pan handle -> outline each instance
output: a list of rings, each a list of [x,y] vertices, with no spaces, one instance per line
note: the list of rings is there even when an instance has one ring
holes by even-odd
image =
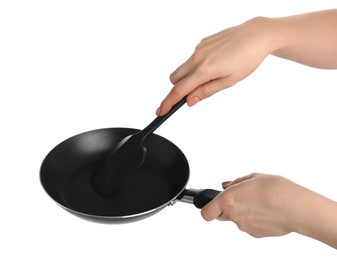
[[[176,198],[182,202],[194,204],[197,208],[201,209],[203,207],[217,196],[221,191],[210,189],[186,189]]]

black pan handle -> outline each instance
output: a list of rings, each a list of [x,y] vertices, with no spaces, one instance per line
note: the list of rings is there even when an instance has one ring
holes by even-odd
[[[210,189],[186,189],[176,198],[179,200],[183,202],[190,203],[194,204],[197,208],[201,209],[203,207],[217,196],[221,191]]]

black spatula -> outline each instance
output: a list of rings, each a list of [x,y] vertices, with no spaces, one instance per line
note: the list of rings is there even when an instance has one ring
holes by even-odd
[[[125,180],[133,174],[143,163],[146,155],[146,149],[143,144],[145,139],[151,134],[187,101],[185,96],[183,99],[173,106],[171,110],[163,116],[159,116],[150,123],[147,127],[135,134],[127,136],[120,141],[114,149],[107,157],[93,174],[91,180],[91,184],[98,193],[104,196],[109,194]]]

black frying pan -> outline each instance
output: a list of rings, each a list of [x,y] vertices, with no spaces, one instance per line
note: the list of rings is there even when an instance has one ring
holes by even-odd
[[[40,169],[40,178],[42,186],[52,199],[56,201],[61,207],[78,216],[92,221],[104,223],[125,223],[140,220],[156,213],[168,205],[173,205],[176,200],[194,203],[199,209],[215,197],[220,191],[208,190],[185,190],[189,177],[189,167],[187,159],[180,149],[171,142],[161,136],[153,134],[147,138],[145,145],[147,149],[146,159],[140,168],[134,174],[121,184],[107,197],[99,195],[92,187],[90,180],[92,174],[121,139],[140,130],[125,128],[107,128],[87,132],[74,136],[57,145],[45,158]]]

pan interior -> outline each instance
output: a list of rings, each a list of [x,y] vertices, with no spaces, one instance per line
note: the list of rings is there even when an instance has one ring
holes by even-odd
[[[49,195],[66,209],[79,214],[107,217],[122,217],[142,214],[166,204],[178,195],[186,185],[189,175],[189,169],[187,159],[177,146],[164,138],[154,134],[149,137],[145,145],[147,149],[146,159],[142,166],[129,178],[123,183],[108,197],[100,196],[93,188],[90,182],[91,175],[106,156],[122,138],[140,130],[124,128],[109,128],[86,132],[70,138],[55,147],[46,157],[41,167],[40,176],[42,185]]]

